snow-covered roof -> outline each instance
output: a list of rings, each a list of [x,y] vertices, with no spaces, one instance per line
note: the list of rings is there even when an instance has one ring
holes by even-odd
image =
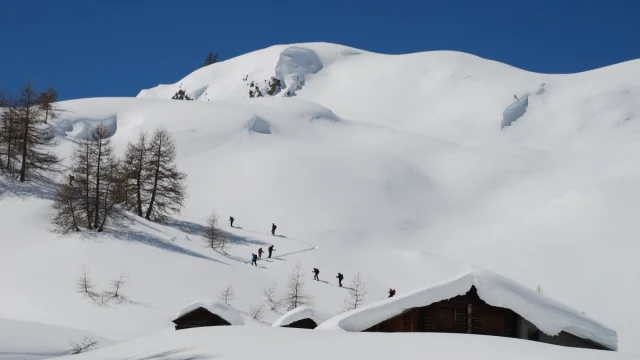
[[[278,319],[271,325],[274,327],[280,327],[287,326],[297,321],[302,320],[307,318],[313,320],[317,324],[321,323],[327,318],[324,316],[319,314],[310,307],[308,306],[300,306],[286,313]]]
[[[199,308],[202,308],[214,314],[219,316],[226,321],[232,325],[244,325],[244,320],[240,314],[236,310],[230,306],[226,304],[221,302],[208,300],[204,299],[193,302],[186,306],[177,314],[177,319]]]
[[[433,303],[466,294],[472,286],[476,287],[478,295],[482,300],[491,305],[510,309],[533,324],[541,331],[550,336],[554,336],[563,331],[584,339],[590,340],[613,350],[617,350],[617,332],[601,324],[579,312],[504,277],[485,270],[472,270],[453,279],[405,294],[386,299],[336,316],[319,325],[316,329],[337,329],[356,332],[365,330],[381,322],[400,314],[408,309],[427,306]]]

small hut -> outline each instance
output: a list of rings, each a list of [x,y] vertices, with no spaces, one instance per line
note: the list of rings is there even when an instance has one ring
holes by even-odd
[[[337,316],[321,324],[317,329],[339,329],[355,332],[429,332],[474,334],[517,338],[564,346],[606,350],[617,350],[617,335],[615,331],[571,308],[508,279],[488,271],[474,270],[451,280],[365,306]]]
[[[272,324],[273,327],[283,327],[307,329],[314,329],[325,319],[323,316],[319,316],[313,309],[308,306],[300,306],[286,313]]]
[[[244,325],[244,321],[241,315],[234,309],[228,305],[223,303],[206,300],[199,300],[184,307],[178,314],[176,318],[173,322],[176,330],[200,327],[213,326]]]

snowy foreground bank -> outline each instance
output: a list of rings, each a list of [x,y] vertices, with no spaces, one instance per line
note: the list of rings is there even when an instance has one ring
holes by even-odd
[[[111,360],[116,359],[139,360],[163,359],[182,360],[235,359],[240,360],[261,358],[265,360],[274,359],[282,360],[291,359],[319,360],[334,359],[352,359],[385,360],[419,356],[430,357],[436,355],[436,359],[468,359],[471,353],[477,359],[505,360],[528,359],[568,360],[573,359],[587,360],[596,359],[639,359],[640,356],[608,351],[588,350],[541,344],[531,341],[476,335],[471,335],[400,333],[392,334],[360,333],[261,327],[232,327],[227,326],[190,329],[177,331],[171,330],[161,331],[149,336],[100,350],[62,359],[87,360]]]
[[[0,319],[0,360],[31,360],[51,358],[71,354],[74,344],[83,344],[84,339],[88,337],[96,341],[102,346],[108,346],[114,343],[112,341],[84,331],[66,327],[50,325],[32,322],[8,319]]]

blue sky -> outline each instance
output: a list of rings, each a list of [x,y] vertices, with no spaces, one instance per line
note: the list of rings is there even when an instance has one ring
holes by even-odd
[[[210,50],[218,51],[223,59],[275,44],[314,41],[334,42],[376,52],[396,54],[429,50],[458,50],[503,62],[532,71],[552,73],[578,72],[640,57],[640,0],[538,0],[534,1],[476,0],[393,0],[258,1],[252,0],[235,1],[95,0],[31,0],[2,3],[0,25],[0,92],[15,92],[27,81],[42,89],[51,84],[57,88],[62,99],[105,96],[135,96],[140,89],[177,81],[199,66]]]

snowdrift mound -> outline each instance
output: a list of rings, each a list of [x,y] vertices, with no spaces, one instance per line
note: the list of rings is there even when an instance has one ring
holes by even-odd
[[[270,124],[266,121],[260,118],[256,117],[250,122],[249,129],[249,130],[256,133],[265,134],[272,134]]]
[[[511,280],[491,272],[482,270],[473,270],[454,279],[368,305],[337,316],[320,325],[317,329],[338,329],[355,332],[363,331],[385,320],[400,314],[410,308],[421,307],[467,293],[472,286],[476,287],[479,297],[487,303],[494,306],[507,308],[512,310],[532,323],[547,335],[554,336],[563,331],[574,335],[606,346],[613,350],[617,350],[617,335],[615,331],[604,326],[584,315],[554,300],[539,294]]]
[[[296,90],[301,89],[307,79],[308,75],[317,73],[322,69],[323,65],[315,52],[306,48],[295,46],[286,48],[281,54],[275,69],[275,77],[280,80],[285,93],[289,96],[295,95]]]
[[[98,347],[106,347],[112,345],[113,341],[95,335],[88,332],[70,328],[33,322],[5,319],[0,318],[0,360],[34,360],[69,355],[72,345],[70,343],[81,344],[85,338],[90,338],[98,342]]]
[[[501,123],[501,127],[503,128],[510,125],[521,117],[526,113],[529,102],[529,97],[528,95],[521,99],[516,99],[515,102],[506,108],[503,113],[503,118]]]
[[[273,77],[281,81],[282,94],[292,95],[304,85],[311,75],[316,74],[329,64],[340,59],[349,57],[363,52],[358,50],[338,45],[322,43],[310,43],[312,44],[280,45],[274,46],[213,64],[196,70],[179,82],[169,85],[160,85],[154,88],[142,90],[137,97],[142,98],[155,98],[170,99],[179,90],[183,90],[193,99],[203,101],[213,101],[234,98],[249,98],[249,85],[255,84],[261,87],[261,92],[265,94],[268,83]]]
[[[246,360],[256,359],[256,349],[266,349],[273,348],[275,344],[287,344],[262,357],[266,359],[297,360],[301,359],[312,360],[343,359],[347,358],[375,360],[387,360],[391,358],[415,358],[417,354],[425,353],[425,349],[443,359],[452,360],[468,360],[471,354],[482,360],[565,360],[569,359],[592,360],[616,359],[621,360],[637,360],[637,355],[619,353],[608,351],[597,351],[542,344],[537,342],[491,336],[470,336],[465,334],[411,333],[394,334],[364,333],[359,334],[266,327],[239,327],[227,326],[200,328],[178,331],[161,331],[149,336],[92,352],[62,359],[75,360],[154,359],[190,359],[207,360],[219,358],[223,359]]]

